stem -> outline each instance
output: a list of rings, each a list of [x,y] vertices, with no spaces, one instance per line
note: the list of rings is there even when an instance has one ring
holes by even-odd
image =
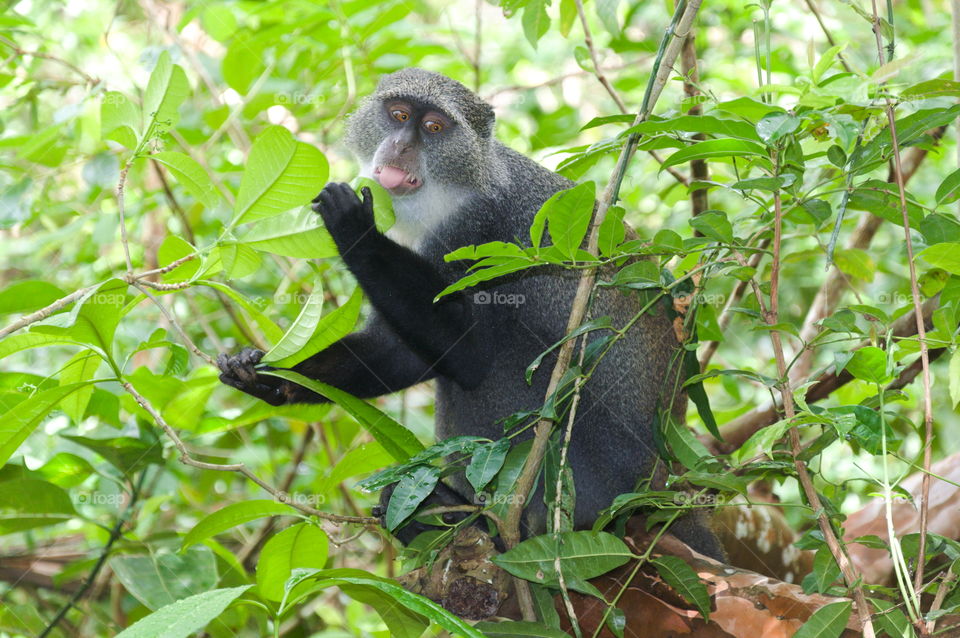
[[[331,514],[311,507],[298,502],[287,493],[268,484],[257,476],[242,463],[228,464],[219,464],[203,462],[194,458],[176,432],[165,420],[159,412],[127,381],[122,381],[121,385],[154,420],[171,440],[179,453],[179,460],[183,464],[205,470],[234,472],[239,473],[258,485],[279,502],[285,503],[309,516],[314,516],[337,523],[353,523],[367,525],[379,525],[379,519],[372,517],[344,516]]]
[[[914,587],[918,592],[922,590],[929,508],[931,449],[933,434],[933,422],[931,380],[929,366],[929,352],[926,340],[926,330],[922,316],[922,304],[918,285],[904,183],[904,179],[895,121],[893,104],[889,97],[885,97],[885,108],[890,130],[894,164],[894,169],[904,230],[912,298],[916,320],[922,370],[924,406],[924,427],[923,472],[921,492],[919,539]],[[874,27],[879,61],[883,63],[883,47],[876,0],[872,0]],[[892,35],[888,54],[892,55],[894,41]],[[888,13],[893,10],[888,0]],[[888,17],[892,25],[892,12]]]
[[[111,548],[122,535],[123,526],[137,501],[147,473],[145,469],[140,474],[136,484],[131,486],[131,496],[124,510],[120,515],[110,533],[108,539],[90,573],[79,588],[45,628],[38,638],[46,638],[57,626],[93,584],[110,554]]]
[[[809,472],[801,456],[802,448],[798,428],[794,426],[789,429],[790,446],[799,480],[809,503],[816,515],[825,541],[840,569],[846,583],[852,590],[852,596],[856,604],[863,634],[867,638],[874,638],[875,634],[870,613],[870,608],[863,590],[860,577],[839,541],[827,515],[823,508]],[[782,223],[783,214],[779,189],[773,193],[775,213],[773,259],[771,266],[770,311],[762,313],[769,326],[775,326],[779,321],[779,277],[781,261]],[[786,420],[792,420],[795,415],[790,379],[788,374],[780,332],[776,330],[770,330],[778,373],[780,392]]]
[[[681,1],[662,40],[654,68],[656,72],[651,76],[640,111],[633,123],[637,124],[645,120],[664,86],[702,0],[692,0],[688,4]],[[597,209],[592,221],[587,250],[592,253],[597,253],[599,229],[608,209],[618,197],[620,185],[625,175],[627,165],[637,144],[638,136],[631,135],[621,153],[613,176],[599,199]],[[530,492],[541,465],[553,424],[552,419],[541,419],[537,424],[531,449],[514,487],[514,493],[526,496]],[[567,326],[567,335],[582,323],[592,289],[596,279],[596,268],[587,268],[581,275],[572,306]],[[501,533],[507,548],[515,547],[520,540],[520,524],[523,508],[523,499],[516,499],[510,504]],[[576,340],[570,339],[561,346],[546,392],[547,398],[555,393],[560,381],[568,367]],[[526,581],[516,579],[518,598],[525,620],[534,620],[536,616]]]

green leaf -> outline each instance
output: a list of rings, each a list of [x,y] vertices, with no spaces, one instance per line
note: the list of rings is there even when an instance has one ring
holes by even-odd
[[[299,208],[260,221],[249,226],[249,231],[241,237],[241,242],[254,249],[288,257],[308,259],[333,257],[338,254],[336,246],[325,227],[318,225],[317,216],[309,207]]]
[[[764,147],[757,143],[744,140],[732,139],[715,139],[699,142],[678,151],[666,159],[661,166],[661,170],[696,159],[708,159],[724,157],[735,157],[762,156],[766,154]]]
[[[568,634],[558,629],[538,623],[521,621],[508,621],[502,622],[482,621],[473,626],[489,638],[570,638]]]
[[[70,394],[61,401],[61,407],[75,424],[79,424],[83,417],[88,403],[95,387],[88,382],[92,379],[102,360],[93,350],[82,350],[72,357],[64,367],[60,375],[59,380],[61,386],[80,383],[86,386]]]
[[[67,439],[97,453],[124,474],[129,475],[148,464],[163,465],[162,447],[159,443],[126,436],[111,438],[95,439],[86,437],[69,435],[60,435]]]
[[[704,445],[694,436],[692,431],[685,424],[679,423],[668,413],[664,413],[663,426],[665,439],[673,453],[683,466],[692,470],[697,468],[701,459],[712,457]]]
[[[93,467],[86,459],[71,453],[59,452],[52,457],[37,470],[38,474],[42,476],[55,485],[68,488],[77,486],[95,471]]]
[[[696,606],[705,620],[709,620],[710,604],[710,597],[705,586],[696,573],[688,564],[678,557],[674,556],[662,556],[651,560],[661,577],[678,593],[686,600]]]
[[[673,133],[677,132],[709,134],[758,142],[761,141],[754,126],[741,120],[731,119],[723,119],[706,115],[697,116],[685,115],[667,119],[650,119],[627,129],[624,134],[634,132],[646,134]]]
[[[107,91],[101,97],[100,117],[101,121],[101,135],[103,139],[115,141],[133,151],[137,146],[140,133],[141,121],[140,110],[124,94],[114,91]]]
[[[88,385],[86,382],[69,385],[63,385],[47,390],[39,392],[15,405],[0,416],[0,466],[6,463],[23,442],[40,424],[50,411],[68,395]]]
[[[51,283],[39,280],[25,280],[7,284],[0,293],[0,314],[27,313],[43,308],[66,295],[61,289]]]
[[[820,58],[811,71],[811,78],[814,84],[818,84],[823,75],[835,62],[839,54],[848,45],[845,43],[830,47]]]
[[[126,301],[126,282],[113,278],[80,299],[69,313],[55,315],[44,322],[34,326],[33,331],[62,336],[95,347],[108,357],[112,356],[112,347],[113,337]]]
[[[362,290],[358,285],[346,303],[321,318],[317,324],[311,337],[299,350],[284,358],[274,361],[272,365],[281,368],[289,368],[311,357],[352,332],[359,318],[363,299]]]
[[[852,604],[849,600],[825,605],[812,614],[810,618],[794,633],[794,638],[836,638],[842,635],[851,614]]]
[[[485,281],[493,279],[537,265],[529,259],[525,257],[508,260],[501,264],[479,269],[447,287],[437,295],[437,299],[447,295],[476,285]]]
[[[887,372],[887,355],[885,351],[875,346],[866,346],[855,351],[852,357],[845,366],[845,370],[856,378],[872,383],[883,384],[890,380],[890,376]]]
[[[379,577],[357,569],[330,569],[315,573],[319,586],[357,585],[374,588],[387,594],[399,604],[410,610],[426,617],[444,629],[454,634],[468,638],[486,638],[482,634],[465,621],[446,610],[440,605],[422,596],[407,591],[395,581]]]
[[[279,126],[271,126],[258,136],[251,149],[240,185],[234,209],[233,225],[254,221],[272,216],[307,203],[327,181],[329,169],[325,156],[313,146],[296,140],[286,128]]]
[[[339,587],[342,592],[349,597],[373,608],[381,618],[388,629],[390,638],[420,638],[429,624],[428,620],[422,615],[397,603],[392,596],[376,588],[366,584],[356,585],[341,583]]]
[[[951,242],[949,243],[942,243],[931,246],[920,252],[917,256],[922,258],[935,267],[941,268],[955,275],[960,275],[960,242]]]
[[[610,571],[624,564],[633,558],[632,553],[622,540],[607,532],[575,531],[554,535],[538,536],[524,541],[512,549],[492,559],[495,563],[515,576],[538,583],[554,584],[559,581],[555,568],[555,558],[558,557],[566,580],[585,581]]]
[[[941,183],[936,192],[936,200],[938,205],[947,204],[952,203],[960,199],[960,168],[949,174]]]
[[[934,97],[960,97],[960,82],[952,80],[940,79],[934,79],[921,82],[904,89],[901,93],[901,98],[913,100],[926,99]]]
[[[264,517],[285,515],[290,516],[295,516],[299,515],[298,511],[289,505],[274,500],[258,499],[230,504],[204,517],[184,536],[181,547],[184,549],[207,538],[214,536],[239,525]]]
[[[549,5],[549,0],[531,0],[525,5],[522,22],[524,33],[529,43],[536,49],[539,39],[549,31],[550,19],[545,8]]]
[[[256,571],[257,586],[260,593],[266,599],[280,602],[284,597],[286,581],[290,578],[294,569],[303,568],[313,568],[322,569],[326,562],[330,543],[325,533],[318,527],[310,523],[301,523],[290,527],[273,536],[264,546],[260,554]]]
[[[509,439],[504,438],[491,443],[483,445],[475,451],[465,472],[467,479],[478,493],[496,476],[503,464],[510,447]]]
[[[595,183],[586,182],[552,195],[543,205],[541,209],[547,217],[552,244],[573,261],[590,224],[595,202]]]
[[[251,316],[270,343],[275,343],[281,339],[283,335],[283,331],[273,322],[268,318],[247,298],[232,288],[222,283],[208,280],[197,280],[195,283],[212,288],[221,292],[237,303]]]
[[[797,116],[784,112],[776,112],[765,115],[757,124],[756,129],[757,133],[762,140],[768,144],[776,142],[784,137],[793,133],[799,128],[801,121]]]
[[[251,585],[245,585],[239,587],[213,590],[194,595],[166,606],[141,619],[130,627],[118,634],[115,638],[188,638],[203,628],[222,613],[227,606],[247,590]]]
[[[178,554],[162,546],[146,554],[119,553],[110,557],[110,567],[127,591],[148,608],[155,610],[187,597],[193,592],[209,590],[215,586],[219,577],[216,559],[212,551],[206,546],[196,546]]]
[[[246,95],[252,83],[266,69],[263,59],[263,50],[250,36],[242,32],[236,36],[223,56],[221,65],[224,81],[232,88],[242,95]]]
[[[54,345],[80,345],[79,343],[67,337],[58,335],[32,332],[28,332],[9,336],[0,341],[0,359],[20,351],[33,348]]]
[[[52,525],[64,522],[77,515],[69,495],[64,489],[46,481],[34,479],[17,479],[0,483],[0,534],[8,534],[38,527]]]
[[[145,138],[156,137],[160,131],[170,130],[175,126],[179,118],[178,108],[190,93],[189,83],[182,68],[172,63],[169,52],[163,51],[159,57],[146,87],[143,100],[143,112],[149,120],[146,130]]]
[[[290,370],[273,370],[263,373],[282,378],[307,388],[332,400],[354,417],[397,461],[403,462],[415,454],[423,450],[423,446],[409,430],[373,406],[341,390],[308,378]]]
[[[623,222],[626,210],[620,206],[610,206],[600,226],[598,236],[598,247],[601,254],[605,257],[611,256],[619,245],[624,241],[626,234],[626,229]]]
[[[715,241],[726,244],[732,244],[734,240],[732,226],[725,213],[721,211],[704,211],[704,212],[690,219],[689,222],[690,226],[699,231],[706,237]]]
[[[199,201],[209,208],[214,208],[220,202],[220,195],[204,169],[196,160],[183,153],[172,151],[164,151],[150,155],[149,158],[166,166],[185,189]]]
[[[240,279],[258,271],[262,263],[262,259],[258,253],[247,245],[234,242],[221,243],[219,248],[224,274],[228,279]]]
[[[412,472],[406,475],[401,479],[392,493],[385,517],[385,525],[389,531],[393,531],[411,515],[417,508],[432,492],[440,477],[440,468],[433,466],[419,466]]]
[[[278,361],[292,356],[300,351],[313,335],[321,316],[323,303],[323,293],[318,282],[317,289],[310,293],[299,314],[283,336],[262,358],[262,362],[272,364]]]
[[[597,14],[607,31],[614,36],[619,36],[621,30],[617,15],[617,11],[620,4],[620,0],[597,0],[596,5]]]

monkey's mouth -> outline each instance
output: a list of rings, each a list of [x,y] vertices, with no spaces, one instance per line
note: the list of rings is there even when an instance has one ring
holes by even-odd
[[[408,193],[418,188],[422,185],[422,180],[418,177],[401,168],[394,166],[386,165],[375,168],[374,176],[381,186],[382,186],[393,194],[403,194]]]

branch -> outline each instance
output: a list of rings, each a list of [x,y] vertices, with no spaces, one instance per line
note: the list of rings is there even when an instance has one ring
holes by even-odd
[[[905,191],[905,183],[896,128],[893,101],[885,94],[885,108],[890,130],[894,164],[894,170],[898,191],[904,231],[912,299],[916,317],[917,335],[920,347],[920,357],[922,368],[924,408],[924,437],[923,466],[924,470],[920,508],[920,527],[916,569],[914,586],[918,594],[922,590],[928,520],[931,455],[933,432],[933,420],[931,382],[929,366],[929,351],[926,339],[926,330],[922,316],[922,303],[918,284]],[[879,59],[881,64],[885,62],[878,10],[876,0],[872,0],[873,28],[875,34]],[[891,35],[890,51],[891,57],[893,44]],[[918,628],[923,631],[922,623]]]
[[[6,37],[0,36],[0,43],[8,47],[17,55],[21,57],[31,57],[44,59],[58,63],[68,68],[82,77],[84,81],[94,87],[102,81],[88,74],[73,64],[63,59],[50,54],[22,49]]]
[[[287,504],[303,513],[336,523],[349,523],[367,525],[379,525],[379,519],[372,517],[344,516],[331,514],[300,503],[291,498],[287,492],[273,487],[261,479],[242,463],[228,464],[219,464],[203,462],[196,459],[191,455],[183,441],[157,410],[127,381],[122,381],[121,385],[154,420],[171,440],[179,453],[179,460],[183,464],[201,469],[215,471],[235,472],[244,476],[259,486],[279,502]]]
[[[840,569],[846,584],[852,591],[863,634],[867,638],[875,637],[870,610],[861,582],[861,577],[836,535],[827,513],[823,508],[809,472],[801,456],[802,449],[798,427],[792,426],[789,431],[790,446],[799,481],[806,497],[817,518],[819,526],[825,542]],[[781,260],[782,226],[783,214],[779,189],[773,193],[775,211],[773,257],[771,268],[770,307],[769,312],[762,312],[766,322],[773,328],[770,333],[776,361],[780,391],[786,420],[793,420],[795,413],[791,385],[787,369],[780,332],[775,327],[779,322],[779,276]]]
[[[645,121],[665,85],[670,69],[677,57],[681,45],[699,8],[701,0],[692,0],[686,6],[681,2],[661,44],[661,53],[654,67],[658,72],[652,77],[635,124]],[[592,221],[587,250],[593,253],[597,251],[599,228],[609,208],[617,198],[627,165],[636,147],[638,136],[631,135],[619,157],[614,175],[599,199],[597,209]],[[530,452],[515,485],[514,493],[525,496],[530,492],[540,468],[554,423],[551,419],[542,418],[534,428],[534,437]],[[588,302],[596,279],[596,269],[590,268],[582,272],[576,292],[567,326],[568,335],[583,322]],[[520,538],[520,524],[523,508],[523,499],[515,499],[510,505],[505,520],[505,526],[501,531],[507,548],[515,547]],[[555,393],[560,381],[568,367],[577,339],[566,340],[559,350],[546,393],[546,398]],[[525,594],[526,581],[518,581],[518,596],[525,620],[536,618],[528,589]]]

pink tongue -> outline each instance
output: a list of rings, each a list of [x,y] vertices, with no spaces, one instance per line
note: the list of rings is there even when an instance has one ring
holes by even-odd
[[[401,184],[407,179],[408,175],[405,171],[396,167],[388,166],[384,166],[379,175],[379,181],[382,186],[388,189],[392,189],[395,188]]]

